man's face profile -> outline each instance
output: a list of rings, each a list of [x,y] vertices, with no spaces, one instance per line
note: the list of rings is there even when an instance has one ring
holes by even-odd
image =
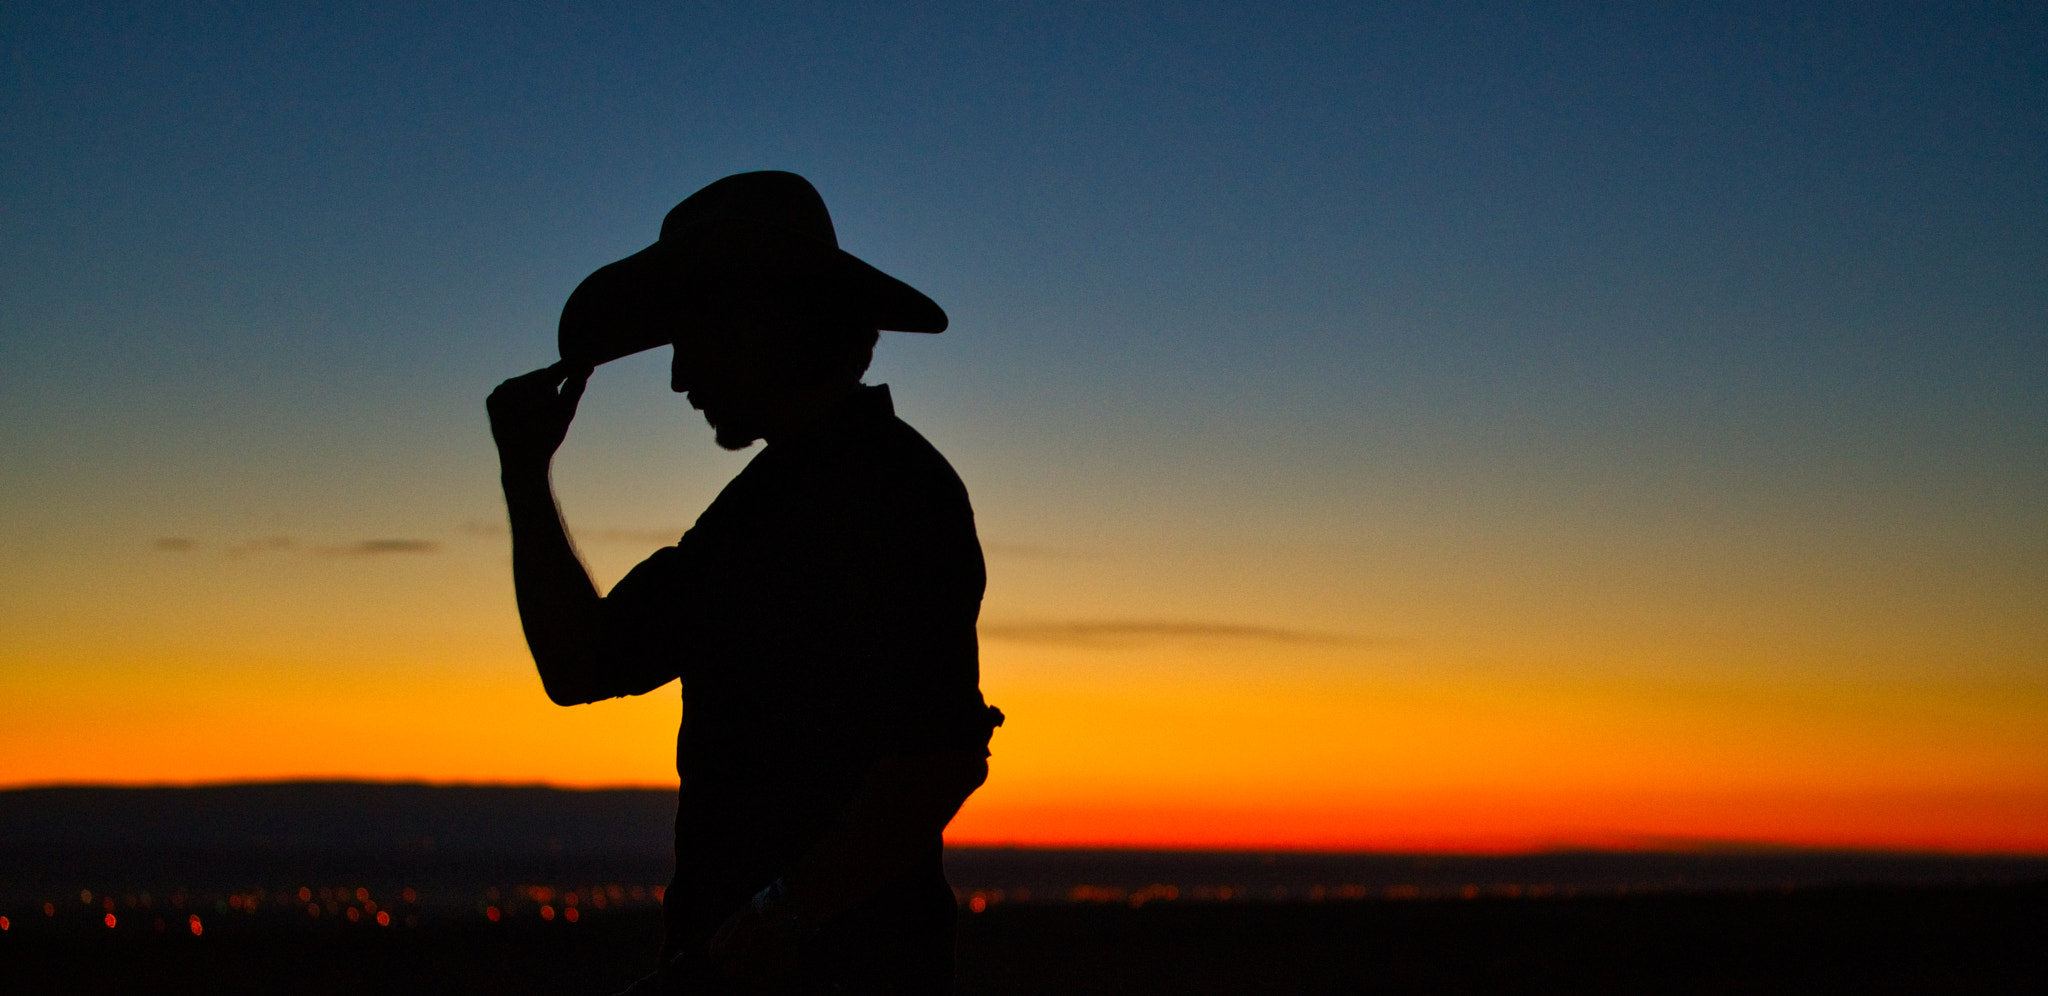
[[[738,451],[791,426],[822,399],[828,402],[856,386],[867,366],[876,334],[871,327],[862,331],[833,320],[840,307],[836,297],[813,289],[767,283],[743,288],[708,304],[696,318],[677,328],[672,343],[671,390],[684,395],[713,428],[718,446]]]
[[[717,445],[729,450],[744,450],[763,435],[757,414],[768,386],[767,365],[757,342],[761,335],[749,323],[721,322],[717,328],[700,328],[675,340],[671,371],[671,390],[684,395],[692,407],[702,412],[708,424],[714,429]]]
[[[801,390],[801,372],[792,355],[802,337],[776,316],[742,312],[730,313],[676,337],[671,369],[671,391],[684,394],[692,407],[702,412],[720,447],[735,451],[745,449],[771,432],[775,413]]]

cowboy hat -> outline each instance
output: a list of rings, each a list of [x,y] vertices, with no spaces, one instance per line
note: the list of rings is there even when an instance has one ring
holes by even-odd
[[[948,327],[947,314],[927,296],[839,248],[826,205],[811,183],[792,172],[762,171],[725,176],[691,195],[666,214],[657,243],[591,273],[570,295],[559,320],[558,347],[564,362],[592,366],[674,341],[686,321],[732,287],[744,285],[804,288],[830,297],[836,307],[879,330],[937,333]]]

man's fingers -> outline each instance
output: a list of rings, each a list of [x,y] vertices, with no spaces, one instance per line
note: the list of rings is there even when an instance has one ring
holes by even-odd
[[[593,372],[593,368],[587,366],[571,367],[565,372],[560,394],[566,416],[573,417],[581,397],[586,389],[588,381]]]
[[[536,401],[557,396],[567,399],[572,413],[592,373],[592,367],[558,363],[510,378],[500,383],[491,394],[491,400],[501,403],[515,399]]]
[[[543,387],[551,389],[564,378],[563,364],[559,362],[509,379],[501,386],[520,388],[539,388]]]

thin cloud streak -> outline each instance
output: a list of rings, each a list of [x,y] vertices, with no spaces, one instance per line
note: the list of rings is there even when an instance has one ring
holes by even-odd
[[[573,531],[573,538],[580,542],[655,544],[662,546],[675,545],[684,531],[680,529],[646,528],[601,528],[603,529]]]
[[[418,554],[437,553],[441,548],[440,544],[429,540],[396,538],[392,539],[372,539],[338,547],[325,547],[319,551],[322,555],[335,556],[378,556],[392,554]]]
[[[1267,626],[1176,621],[1042,621],[981,624],[978,632],[985,638],[1008,642],[1093,646],[1126,646],[1175,640],[1227,640],[1298,645],[1335,645],[1354,644],[1361,641],[1350,637]]]
[[[578,543],[614,543],[651,544],[659,546],[675,545],[685,530],[679,527],[637,528],[608,527],[592,529],[571,529],[571,539]],[[462,525],[461,530],[467,536],[489,539],[497,539],[508,535],[507,527],[503,523],[469,520]]]
[[[410,555],[439,553],[443,546],[437,541],[413,538],[375,538],[345,544],[303,547],[291,537],[277,536],[253,540],[225,548],[222,554],[231,559],[238,559],[252,554],[279,553],[298,551],[321,557],[372,557],[388,555]],[[169,536],[152,541],[152,548],[164,552],[181,553],[195,551],[199,545],[195,539]]]

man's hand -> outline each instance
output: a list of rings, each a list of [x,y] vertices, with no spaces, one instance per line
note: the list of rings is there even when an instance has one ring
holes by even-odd
[[[786,888],[780,879],[763,890],[726,920],[708,944],[712,962],[727,979],[739,986],[742,992],[773,992],[790,977],[795,968],[801,946],[815,928],[797,914],[788,901]]]
[[[559,362],[548,367],[504,381],[488,396],[487,405],[492,432],[500,456],[501,468],[509,472],[545,470],[564,439],[593,369]]]

